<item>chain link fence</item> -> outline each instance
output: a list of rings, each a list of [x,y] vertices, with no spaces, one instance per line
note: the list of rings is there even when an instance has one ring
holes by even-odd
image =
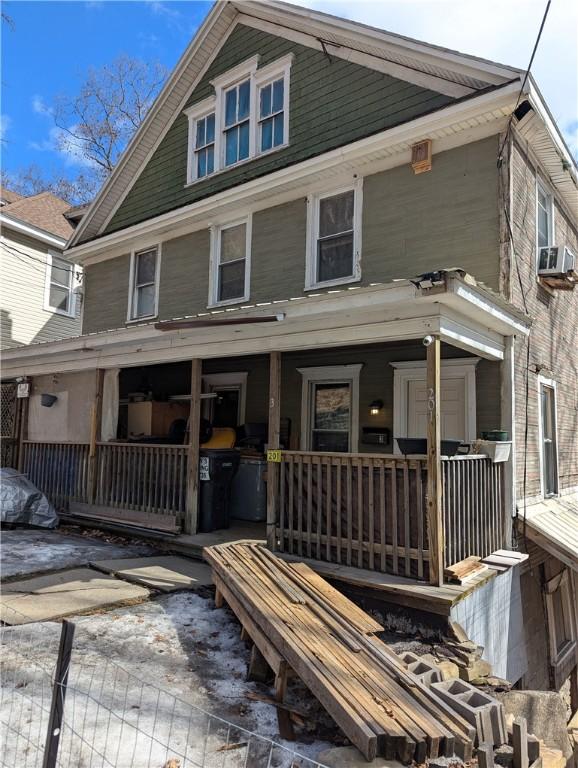
[[[319,763],[267,738],[192,705],[165,691],[153,683],[140,679],[111,660],[98,657],[90,660],[75,655],[73,643],[74,625],[70,622],[25,625],[0,627],[0,650],[2,661],[2,684],[0,690],[0,765],[11,768],[15,766],[79,768],[324,768]],[[67,656],[65,647],[68,642],[73,651]],[[68,626],[68,640],[64,637]]]

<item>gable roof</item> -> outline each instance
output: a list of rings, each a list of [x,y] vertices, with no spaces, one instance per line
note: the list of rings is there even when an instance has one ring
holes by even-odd
[[[44,192],[30,197],[22,197],[2,207],[2,214],[6,214],[10,218],[29,224],[62,239],[67,240],[73,232],[73,228],[70,223],[65,217],[65,212],[70,209],[70,204],[49,192]]]
[[[257,27],[288,38],[338,57],[353,61],[459,99],[499,86],[519,77],[519,70],[389,33],[361,24],[274,0],[263,2],[231,0],[218,0],[193,38],[143,122],[136,132],[113,172],[96,197],[71,239],[70,246],[89,241],[99,236],[145,166],[176,117],[180,114],[190,94],[238,22]]]

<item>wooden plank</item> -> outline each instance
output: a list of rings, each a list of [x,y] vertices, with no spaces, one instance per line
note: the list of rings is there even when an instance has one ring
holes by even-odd
[[[379,463],[379,514],[380,536],[380,561],[381,571],[385,572],[387,563],[386,556],[386,507],[385,484],[385,467],[383,461]]]
[[[441,454],[441,406],[440,383],[441,363],[440,354],[441,344],[439,336],[434,336],[432,342],[427,348],[427,363],[426,386],[428,401],[427,443],[428,447],[427,462],[428,480],[427,503],[427,516],[430,558],[429,565],[430,584],[443,585],[444,549],[442,493]]]
[[[201,411],[202,365],[202,360],[194,358],[191,362],[191,392],[189,426],[189,439],[188,450],[186,508],[184,523],[184,532],[188,534],[197,534],[198,526],[199,475],[200,433]]]
[[[96,520],[101,519],[139,527],[173,533],[178,532],[179,528],[175,518],[164,515],[136,510],[121,509],[116,507],[110,507],[79,502],[71,502],[70,507],[70,515],[77,517],[84,517]]]
[[[269,354],[269,395],[268,418],[268,448],[277,450],[280,446],[281,391],[281,352],[274,351]],[[279,463],[269,462],[267,468],[267,538],[268,546],[273,550],[277,548],[276,535],[279,488]]]

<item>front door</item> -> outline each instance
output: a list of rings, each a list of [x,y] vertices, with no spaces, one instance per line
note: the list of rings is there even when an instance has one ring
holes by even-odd
[[[447,378],[442,376],[441,385],[441,439],[448,439],[467,440],[466,427],[466,378],[458,377]],[[427,401],[427,389],[425,381],[419,380],[410,380],[408,384],[407,413],[407,436],[411,438],[424,438],[427,434],[428,406]]]

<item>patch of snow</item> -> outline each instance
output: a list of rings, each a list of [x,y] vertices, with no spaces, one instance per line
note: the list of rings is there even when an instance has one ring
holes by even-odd
[[[72,766],[114,766],[120,768],[162,768],[171,757],[180,758],[179,768],[231,768],[299,765],[309,768],[317,763],[295,759],[294,752],[312,759],[331,743],[306,733],[295,742],[280,741],[275,706],[247,699],[248,692],[272,695],[270,689],[245,680],[249,649],[240,637],[240,627],[228,609],[216,609],[212,599],[189,592],[162,596],[151,602],[77,619],[61,751],[61,763]],[[17,730],[29,729],[32,734],[42,734],[58,635],[58,625],[40,624],[1,630],[7,644],[4,654],[4,683],[0,705],[1,722],[10,722],[10,711],[18,713]],[[290,684],[288,703],[319,718],[319,706],[305,688]],[[5,744],[14,744],[13,734],[5,734]],[[18,743],[32,755],[33,746]],[[237,744],[235,749],[222,750],[227,743]],[[271,747],[269,739],[287,748]]]

